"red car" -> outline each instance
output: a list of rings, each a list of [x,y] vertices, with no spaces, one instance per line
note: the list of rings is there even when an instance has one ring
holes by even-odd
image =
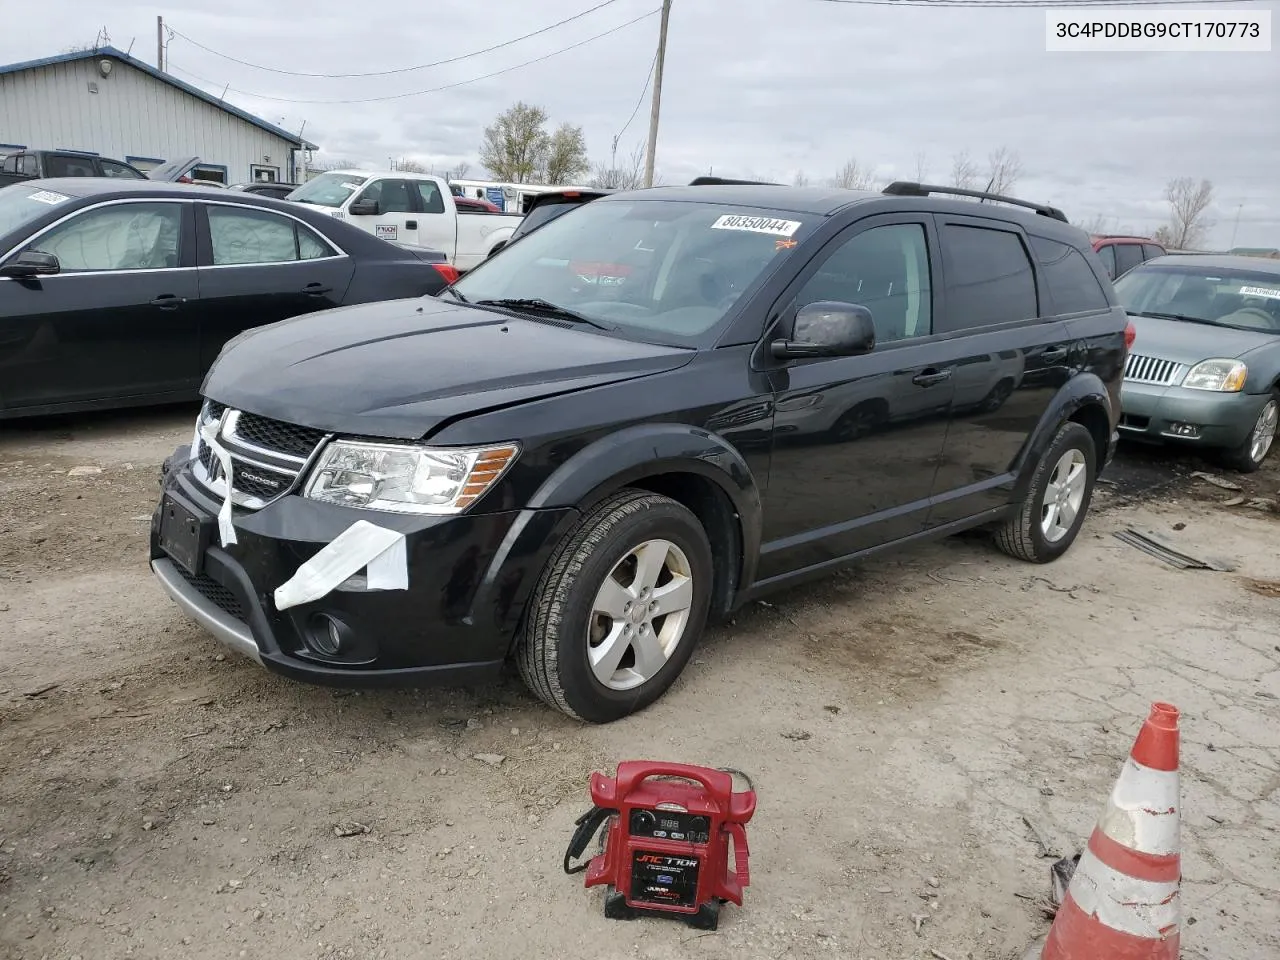
[[[479,198],[468,198],[460,196],[454,196],[454,201],[459,213],[498,213],[502,212],[499,207],[487,200]]]
[[[1091,239],[1094,250],[1100,255],[1110,277],[1114,280],[1142,262],[1166,255],[1167,251],[1160,244],[1149,238],[1118,235],[1092,235]]]

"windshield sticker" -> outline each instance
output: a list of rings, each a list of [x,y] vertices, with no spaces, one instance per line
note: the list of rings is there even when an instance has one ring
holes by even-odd
[[[70,197],[54,192],[42,190],[29,195],[28,199],[51,205],[55,205],[67,201]]]
[[[723,215],[711,225],[712,229],[734,230],[760,233],[784,237],[790,237],[802,226],[801,222],[764,217],[755,217],[739,215]]]
[[[1280,289],[1255,286],[1242,286],[1239,292],[1240,296],[1249,296],[1273,299],[1280,299]]]
[[[378,238],[386,240],[396,240],[398,236],[398,225],[394,224],[375,224],[375,234]]]
[[[358,189],[360,185],[356,183],[346,182],[342,182],[340,186],[349,191],[354,191]]]
[[[775,250],[793,249],[798,243],[793,239],[780,239],[775,241]]]

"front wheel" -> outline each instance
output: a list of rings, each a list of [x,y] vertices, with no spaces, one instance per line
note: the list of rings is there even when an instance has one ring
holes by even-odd
[[[1090,504],[1096,475],[1097,452],[1091,433],[1079,423],[1069,422],[1062,426],[1036,466],[1028,491],[1017,511],[995,534],[995,543],[1003,552],[1020,559],[1036,563],[1046,563],[1055,560],[1066,552],[1078,534]]]
[[[1280,390],[1276,390],[1261,410],[1245,440],[1237,447],[1224,451],[1224,459],[1228,465],[1241,472],[1254,472],[1260,468],[1271,450],[1280,427]]]
[[[671,498],[632,489],[612,496],[590,511],[553,554],[532,597],[517,648],[517,664],[525,684],[546,703],[572,717],[595,723],[611,722],[651,704],[669,688],[685,666],[705,626],[710,600],[712,562],[708,537],[694,514]]]

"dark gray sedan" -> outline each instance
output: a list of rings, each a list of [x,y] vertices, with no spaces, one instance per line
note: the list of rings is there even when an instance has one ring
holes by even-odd
[[[1121,435],[1140,440],[1182,442],[1216,450],[1234,468],[1248,473],[1260,467],[1272,449],[1280,420],[1280,261],[1240,256],[1170,255],[1143,263],[1114,284],[1120,301],[1133,318],[1137,337],[1126,364],[1122,395]]]

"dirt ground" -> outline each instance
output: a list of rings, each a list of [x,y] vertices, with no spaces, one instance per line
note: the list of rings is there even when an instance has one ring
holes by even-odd
[[[0,426],[0,958],[95,958],[540,957],[593,958],[740,957],[1015,958],[1048,926],[1040,907],[1054,856],[1073,853],[1087,836],[1152,699],[1168,699],[1183,709],[1183,957],[1219,960],[1262,960],[1280,955],[1280,512],[1280,467],[1243,480],[1238,493],[1190,475],[1204,464],[1141,451],[1124,454],[1072,553],[1046,568],[1012,562],[972,536],[918,548],[750,607],[729,627],[711,633],[672,693],[645,713],[603,728],[575,724],[541,707],[513,679],[488,690],[351,694],[279,680],[221,648],[184,619],[153,582],[144,559],[159,460],[189,435],[194,408]],[[750,829],[752,880],[744,908],[727,907],[717,934],[656,920],[623,924],[602,918],[600,895],[560,869],[574,819],[589,806],[585,778],[626,758],[658,758],[738,768],[752,776],[760,805]],[[1158,531],[1197,555],[1230,558],[1235,571],[1177,570],[1112,537],[1124,527]],[[1025,816],[1050,848],[1043,857]]]

